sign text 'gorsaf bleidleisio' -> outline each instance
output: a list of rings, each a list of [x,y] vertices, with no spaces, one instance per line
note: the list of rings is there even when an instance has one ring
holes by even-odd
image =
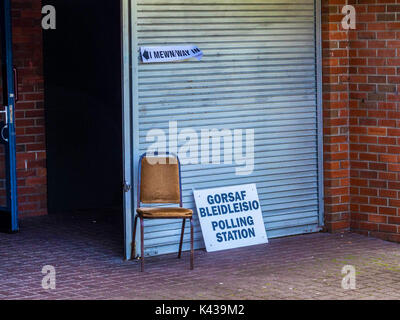
[[[199,219],[207,251],[209,252],[253,245],[259,244],[268,243],[268,239],[266,233],[262,215],[261,208],[255,183],[250,185],[235,186],[201,190],[193,190]]]
[[[201,60],[203,54],[201,50],[197,46],[191,45],[185,45],[183,46],[171,46],[149,47],[141,47],[140,50],[141,58],[143,63],[158,63],[178,61],[185,60],[191,58],[195,58]]]

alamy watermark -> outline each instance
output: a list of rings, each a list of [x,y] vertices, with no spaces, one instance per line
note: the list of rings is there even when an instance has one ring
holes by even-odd
[[[342,268],[342,275],[345,275],[342,280],[342,282],[341,284],[343,289],[346,290],[352,290],[356,289],[356,270],[354,266],[350,265],[347,265]]]
[[[42,19],[42,28],[46,30],[51,29],[56,29],[56,10],[54,6],[50,5],[46,5],[42,7],[42,14],[45,15]]]
[[[146,142],[151,143],[147,150],[147,155],[164,154],[168,152],[178,156],[182,165],[194,165],[198,164],[207,165],[217,165],[222,164],[229,165],[236,164],[235,173],[240,176],[253,174],[254,166],[254,137],[255,133],[254,129],[233,129],[203,128],[198,131],[192,128],[186,128],[179,130],[177,121],[170,121],[168,132],[162,129],[153,129],[149,131],[146,136]],[[153,158],[156,163],[160,163],[163,159]]]
[[[346,15],[345,16],[341,21],[343,29],[346,30],[352,29],[356,29],[356,11],[353,5],[347,5],[342,8],[342,14]]]
[[[50,265],[47,265],[42,268],[42,273],[44,276],[42,280],[42,288],[45,290],[55,290],[56,288],[56,272],[55,267]]]

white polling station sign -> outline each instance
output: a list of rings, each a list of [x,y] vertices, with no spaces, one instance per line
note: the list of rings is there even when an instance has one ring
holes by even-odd
[[[185,45],[183,46],[170,46],[148,47],[141,47],[140,50],[141,58],[143,63],[161,63],[177,61],[185,60],[191,58],[196,58],[200,61],[203,55],[203,53],[197,46],[193,45]]]
[[[263,219],[256,186],[255,184],[244,185],[200,190],[193,190],[195,202],[204,240],[206,245],[206,250],[210,252],[235,248],[260,244],[268,243],[268,240]]]

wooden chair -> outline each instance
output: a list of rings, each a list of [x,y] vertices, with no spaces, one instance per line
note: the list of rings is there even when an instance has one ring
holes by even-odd
[[[178,156],[167,153],[162,156],[157,154],[149,156],[143,154],[139,161],[139,174],[137,202],[137,213],[135,216],[133,234],[133,241],[135,241],[137,221],[140,218],[141,238],[141,271],[144,272],[144,219],[183,219],[181,233],[178,258],[181,258],[183,240],[186,221],[189,218],[191,227],[191,245],[190,268],[192,271],[194,267],[194,242],[193,237],[194,233],[193,220],[193,211],[189,209],[183,208],[182,199],[181,172]],[[141,204],[179,204],[179,207],[142,207]],[[134,256],[134,246],[132,246],[132,256]]]

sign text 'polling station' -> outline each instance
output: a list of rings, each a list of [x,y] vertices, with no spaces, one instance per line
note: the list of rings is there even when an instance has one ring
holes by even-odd
[[[267,243],[268,241],[262,216],[261,208],[255,183],[250,185],[235,186],[201,190],[193,190],[199,219],[206,247],[208,252],[228,249],[253,245],[258,244]]]

